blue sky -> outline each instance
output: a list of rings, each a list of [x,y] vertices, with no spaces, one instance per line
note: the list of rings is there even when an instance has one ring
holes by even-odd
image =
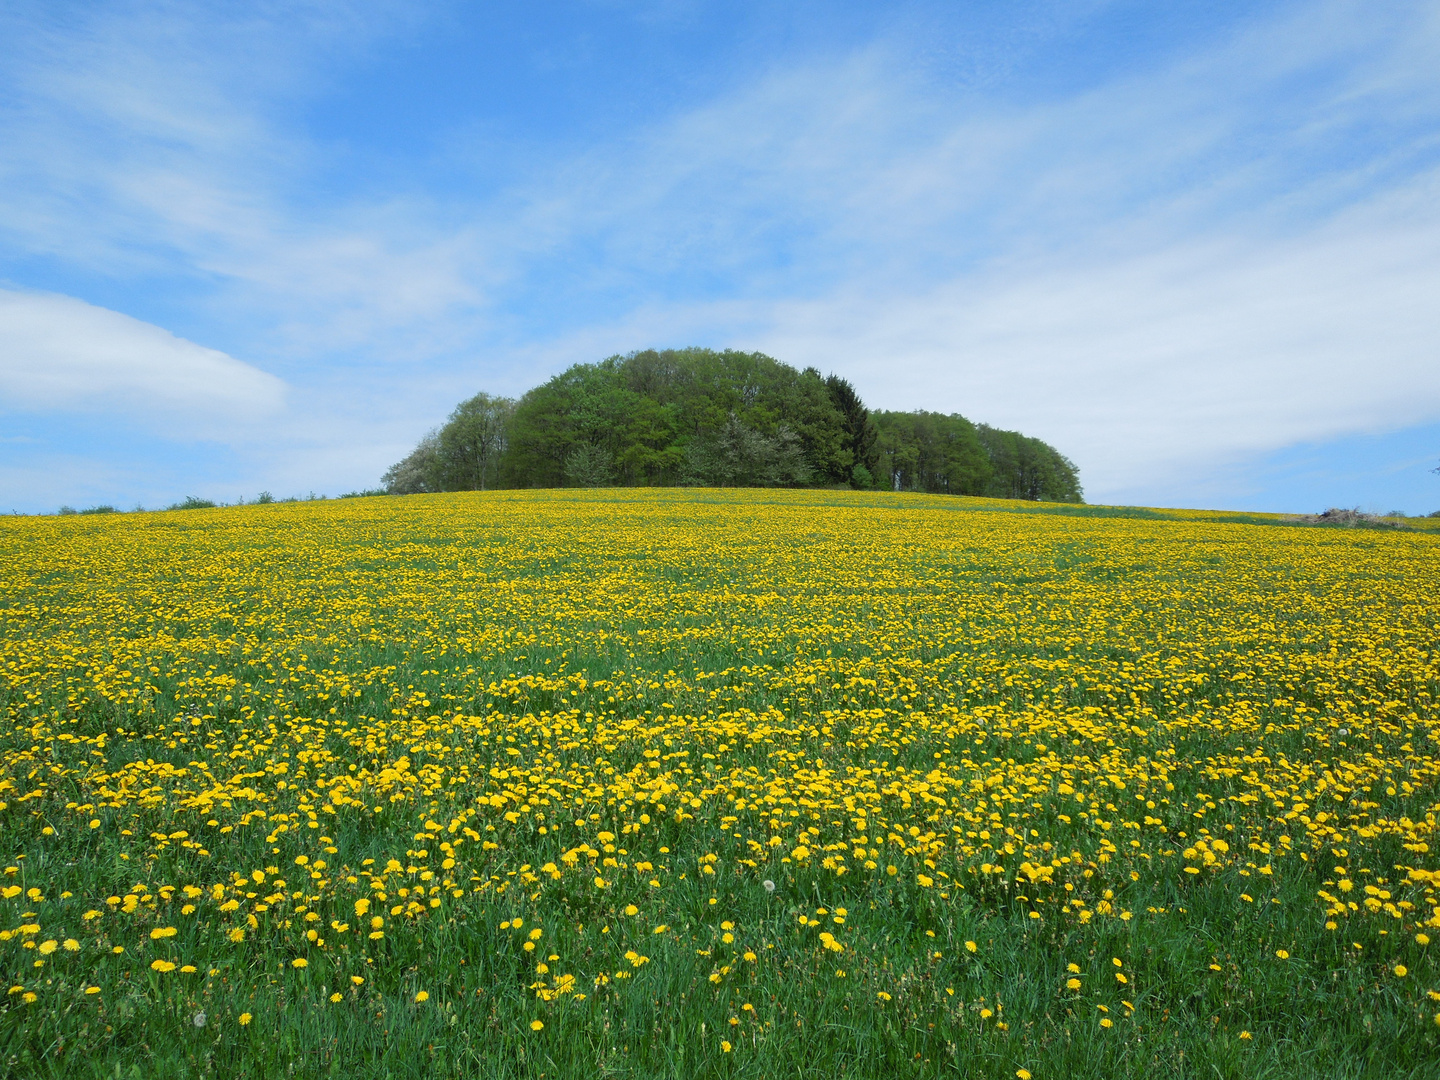
[[[1432,3],[624,3],[11,3],[0,12],[0,510],[50,511],[61,504],[163,505],[191,493],[220,500],[368,488],[461,398],[480,390],[517,394],[570,364],[643,347],[698,345],[752,349],[849,377],[872,406],[951,411],[1046,438],[1078,462],[1090,501],[1302,511],[1340,505],[1421,513],[1440,504],[1440,243],[1440,5]]]

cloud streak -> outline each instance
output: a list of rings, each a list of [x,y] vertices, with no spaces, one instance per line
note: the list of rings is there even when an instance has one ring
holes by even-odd
[[[286,388],[280,379],[222,353],[187,341],[151,324],[65,296],[0,290],[0,395],[10,412],[116,412],[198,437],[271,418],[281,411]]]

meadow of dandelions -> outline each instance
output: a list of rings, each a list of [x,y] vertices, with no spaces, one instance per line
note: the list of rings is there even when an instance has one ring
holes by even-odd
[[[123,1065],[194,1075],[355,1072],[475,1075],[831,1075],[884,1068],[928,1076],[941,1064],[996,1076],[1236,1074],[1327,1059],[1417,1076],[1440,1057],[1440,861],[1436,855],[1440,537],[1210,521],[1080,517],[974,500],[830,492],[509,492],[340,501],[156,514],[0,520],[0,965],[0,1073],[107,1076]]]

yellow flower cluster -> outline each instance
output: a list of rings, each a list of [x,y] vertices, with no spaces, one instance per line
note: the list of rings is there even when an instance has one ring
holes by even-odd
[[[36,964],[89,945],[169,977],[193,956],[268,951],[298,970],[324,957],[383,960],[392,939],[464,912],[526,912],[500,925],[535,960],[546,919],[581,895],[599,896],[611,922],[663,917],[676,890],[760,890],[804,878],[901,891],[938,904],[965,895],[1075,926],[1175,916],[1174,907],[1130,899],[1227,885],[1268,904],[1284,878],[1313,878],[1306,909],[1336,929],[1375,925],[1397,943],[1440,925],[1440,864],[1436,860],[1438,545],[1431,535],[1005,513],[983,500],[817,493],[475,493],[83,519],[0,519],[0,696],[0,820],[7,849],[0,903],[0,964],[28,998]],[[631,975],[650,959],[617,933],[608,961],[581,975],[536,970],[535,996],[554,1002]],[[766,953],[732,925],[703,941],[716,984]],[[798,930],[818,956],[847,953],[845,909],[806,909]]]

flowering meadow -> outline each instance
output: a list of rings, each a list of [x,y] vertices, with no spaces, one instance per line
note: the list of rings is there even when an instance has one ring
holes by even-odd
[[[920,1077],[1440,1076],[1440,720],[1440,534],[1294,527],[1271,519],[1103,510],[884,493],[623,490],[466,493],[89,517],[0,519],[0,1076]]]

